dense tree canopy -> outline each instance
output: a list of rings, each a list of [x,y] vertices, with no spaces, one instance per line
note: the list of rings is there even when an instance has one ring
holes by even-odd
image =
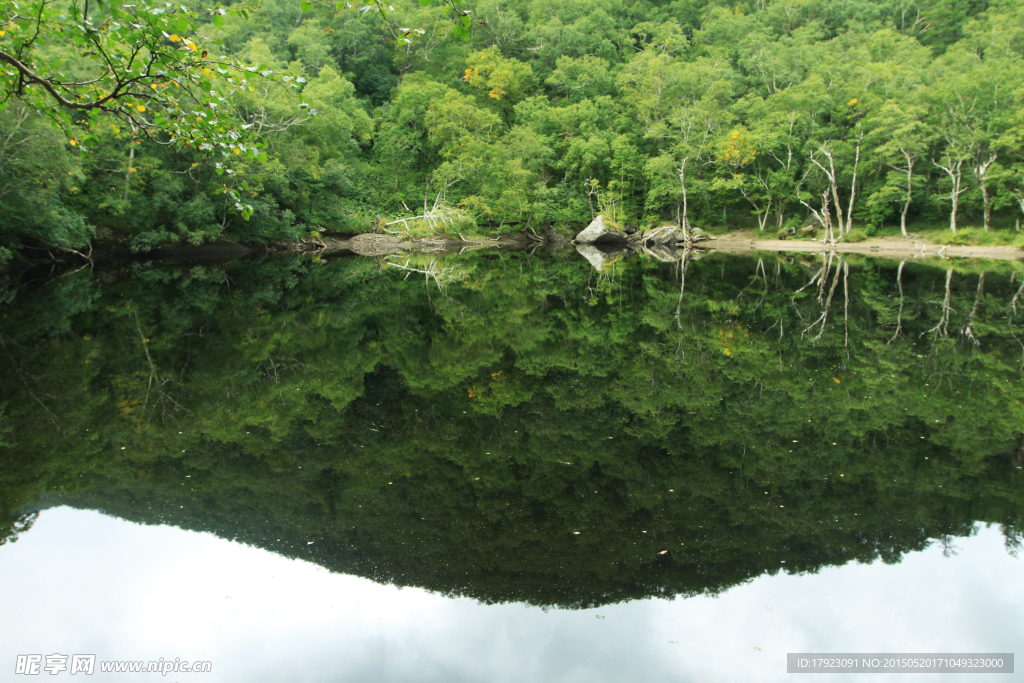
[[[37,2],[49,15],[67,11],[82,19],[77,39],[28,40],[33,24],[8,2],[0,47],[23,64],[64,74],[50,79],[64,105],[8,59],[2,77],[8,98],[0,116],[0,198],[5,209],[2,245],[82,247],[94,239],[123,240],[139,251],[163,243],[292,240],[310,232],[364,232],[376,215],[398,216],[443,209],[490,233],[549,224],[579,225],[609,207],[635,223],[668,219],[776,230],[811,225],[835,236],[909,222],[1013,230],[1024,210],[1024,80],[1024,5],[1018,0],[910,0],[906,2],[755,0],[749,2],[624,0],[476,2],[470,9],[477,23],[465,41],[451,39],[452,17],[412,0],[396,4],[384,31],[378,14],[344,5],[268,0],[255,12],[179,9],[138,22],[99,21],[129,6],[113,1],[89,11],[76,1],[69,6]],[[88,155],[53,132],[39,110],[59,120],[72,141],[87,141]],[[134,52],[160,56],[151,67],[127,66]],[[166,136],[140,134],[160,120]],[[216,146],[214,162],[202,154],[203,143]],[[115,116],[93,116],[102,102]],[[99,76],[104,87],[77,85]],[[173,29],[186,19],[194,34]],[[245,140],[226,139],[242,129]]]

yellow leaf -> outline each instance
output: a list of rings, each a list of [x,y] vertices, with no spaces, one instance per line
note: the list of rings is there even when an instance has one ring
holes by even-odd
[[[73,138],[69,140],[69,145],[70,143],[73,147],[74,146],[78,144],[78,141],[75,139]]]
[[[853,99],[852,99],[848,102],[848,106],[853,106],[857,104],[859,99],[855,98]]]
[[[841,382],[840,379],[833,377],[832,380],[838,384],[842,383]]]
[[[237,147],[233,147],[232,149],[233,153],[237,155],[241,153],[241,149]]]
[[[137,111],[142,112],[146,111],[146,107],[145,106],[141,104],[137,104],[136,106],[135,104]]]
[[[181,38],[176,34],[172,34],[168,36],[169,41],[177,43],[181,41]]]

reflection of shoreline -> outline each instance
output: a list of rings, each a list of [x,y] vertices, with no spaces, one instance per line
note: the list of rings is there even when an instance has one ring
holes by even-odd
[[[871,239],[861,242],[839,242],[831,245],[808,240],[749,239],[737,234],[727,234],[702,243],[701,248],[732,253],[745,254],[755,252],[823,252],[852,253],[888,257],[896,259],[919,259],[940,257],[977,258],[1000,260],[1024,260],[1024,250],[1011,246],[970,246],[929,244],[924,239],[904,238],[885,238]]]

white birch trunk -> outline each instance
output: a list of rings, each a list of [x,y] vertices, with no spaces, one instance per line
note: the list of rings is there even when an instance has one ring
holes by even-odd
[[[995,162],[998,154],[992,153],[989,157],[980,161],[974,170],[983,198],[984,231],[988,231],[990,226],[991,208],[991,204],[989,195],[986,184],[986,176],[988,168]]]
[[[912,197],[912,183],[913,169],[916,157],[910,154],[905,150],[901,148],[901,153],[903,154],[907,164],[905,170],[907,174],[907,192],[906,197],[901,214],[901,232],[904,237],[908,236],[906,225],[906,217],[908,213]]]
[[[962,168],[963,160],[952,161],[951,157],[947,153],[946,158],[946,165],[939,164],[933,160],[933,164],[946,172],[950,179],[951,183],[951,192],[946,198],[951,201],[950,222],[950,228],[953,233],[956,233],[957,225],[956,221],[957,217],[959,195],[964,191],[962,187]]]

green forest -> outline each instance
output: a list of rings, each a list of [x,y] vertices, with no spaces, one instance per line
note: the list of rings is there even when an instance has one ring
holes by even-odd
[[[62,504],[98,510],[129,520],[199,530],[372,579],[494,602],[515,601],[575,608],[654,596],[715,594],[766,572],[800,573],[854,561],[897,562],[906,553],[972,533],[979,523],[1001,525],[1008,552],[1018,552],[1024,528],[1024,328],[1024,273],[1019,262],[893,262],[833,254],[752,258],[691,254],[672,264],[627,255],[599,272],[572,253],[480,251],[444,259],[431,271],[431,256],[381,258],[272,256],[227,264],[180,266],[157,261],[79,269],[55,278],[24,277],[1,290],[0,355],[0,543],[17,541],[44,507]]]
[[[440,6],[402,0],[393,6],[284,0],[208,7],[71,0],[66,6],[37,0],[0,7],[0,207],[0,257],[7,259],[33,249],[85,250],[95,243],[120,244],[139,252],[171,244],[294,242],[306,236],[368,232],[378,219],[429,216],[422,229],[484,235],[556,229],[572,235],[600,212],[639,226],[667,220],[712,229],[744,228],[775,235],[811,226],[843,238],[924,229],[995,234],[1018,242],[1024,200],[1024,3],[1019,0],[671,0],[468,0]]]

